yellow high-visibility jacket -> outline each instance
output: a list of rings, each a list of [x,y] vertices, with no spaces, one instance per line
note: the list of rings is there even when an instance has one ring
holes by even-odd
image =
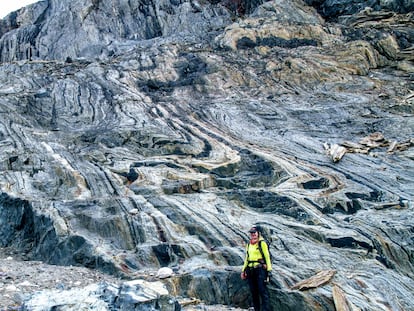
[[[249,243],[246,247],[246,254],[242,271],[243,272],[245,271],[247,267],[256,267],[260,264],[259,260],[264,259],[266,266],[267,271],[271,271],[272,267],[268,246],[267,244],[262,237],[259,237],[259,239],[258,243],[254,244]],[[259,247],[259,242],[261,245],[262,250],[264,257],[263,259]]]

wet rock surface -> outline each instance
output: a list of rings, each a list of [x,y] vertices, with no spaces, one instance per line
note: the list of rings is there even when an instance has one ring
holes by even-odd
[[[333,310],[342,300],[350,309],[377,310],[410,310],[413,305],[413,141],[413,15],[409,6],[396,10],[394,1],[360,8],[345,1],[304,2],[296,1],[175,2],[87,1],[48,1],[41,1],[0,20],[0,173],[0,244],[23,258],[15,267],[51,264],[86,280],[79,288],[102,279],[151,281],[160,267],[169,267],[175,274],[162,280],[170,300],[196,297],[207,308],[248,308],[249,300],[247,285],[239,280],[247,230],[253,222],[261,225],[273,255],[274,274],[270,286],[273,310]],[[330,279],[310,288],[300,286],[322,271],[330,271]],[[4,278],[18,278],[8,267]],[[57,287],[51,277],[44,288]]]

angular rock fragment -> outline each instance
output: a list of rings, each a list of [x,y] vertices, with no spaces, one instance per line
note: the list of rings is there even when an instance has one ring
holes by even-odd
[[[337,144],[334,144],[330,146],[328,143],[325,143],[324,146],[325,149],[331,157],[333,161],[333,162],[337,162],[341,160],[344,155],[345,155],[347,151],[346,148]]]
[[[161,279],[168,278],[172,276],[173,275],[173,271],[172,269],[167,267],[162,267],[164,268],[160,268],[157,273],[157,277]]]
[[[381,146],[383,146],[387,144],[387,142],[384,137],[382,133],[376,132],[375,132],[361,139],[359,143],[363,145],[365,145],[371,148],[375,148]]]
[[[352,308],[352,310],[349,306],[348,301],[343,291],[338,285],[334,284],[332,289],[332,293],[336,311],[356,311],[357,309]]]
[[[291,289],[297,289],[301,291],[319,287],[329,282],[335,274],[337,272],[334,270],[322,270],[315,275],[307,279],[301,281],[292,286]]]

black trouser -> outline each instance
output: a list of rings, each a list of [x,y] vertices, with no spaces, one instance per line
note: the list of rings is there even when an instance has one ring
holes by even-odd
[[[269,295],[267,287],[265,281],[267,277],[267,271],[260,266],[256,268],[247,268],[248,281],[252,297],[254,308],[255,311],[270,311],[269,306]],[[260,308],[260,298],[261,300],[262,308]]]

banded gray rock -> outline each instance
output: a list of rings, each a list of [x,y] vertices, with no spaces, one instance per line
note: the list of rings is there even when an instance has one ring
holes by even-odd
[[[174,277],[163,280],[173,296],[195,297],[206,303],[248,307],[248,289],[238,277],[243,258],[245,233],[252,223],[260,224],[273,252],[274,277],[270,285],[272,305],[276,310],[334,310],[335,298],[364,310],[412,309],[414,290],[413,271],[413,112],[412,13],[386,11],[378,4],[372,9],[360,9],[327,21],[320,14],[321,2],[313,8],[300,1],[249,2],[253,7],[236,6],[245,2],[189,1],[68,1],[46,0],[22,9],[0,21],[0,151],[0,245],[15,248],[30,258],[60,265],[80,265],[127,278],[139,278],[164,266],[173,269]],[[366,152],[348,152],[335,164],[325,151],[324,143],[351,149],[375,132],[394,144],[369,146]],[[291,287],[323,270],[336,271],[331,280],[311,290],[298,290]],[[324,1],[324,7],[338,2]]]

